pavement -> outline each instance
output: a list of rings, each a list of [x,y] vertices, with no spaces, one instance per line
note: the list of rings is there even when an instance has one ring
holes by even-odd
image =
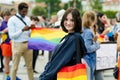
[[[40,72],[38,74],[34,73],[34,80],[39,80],[39,75],[43,72],[44,68],[44,67],[48,61],[48,57],[49,55],[47,51],[45,51],[44,55],[42,55],[40,54],[41,52],[40,50],[39,54],[37,61],[36,66],[36,71]],[[24,65],[25,63],[23,57],[21,57],[21,59],[17,74],[17,76],[23,80],[28,80],[27,71],[25,66]],[[111,70],[104,70],[104,80],[115,80],[113,76],[113,69],[109,69]],[[4,73],[0,73],[0,80],[4,80],[3,77],[4,77]],[[9,64],[12,65],[12,63]]]

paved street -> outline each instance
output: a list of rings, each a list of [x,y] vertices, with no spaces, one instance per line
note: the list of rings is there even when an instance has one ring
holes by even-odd
[[[37,60],[36,67],[36,71],[40,72],[39,73],[39,74],[35,74],[34,72],[34,76],[35,80],[38,80],[38,78],[41,72],[43,71],[45,63],[46,64],[48,60],[48,52],[46,51],[44,55],[44,56],[39,55],[38,59]],[[22,57],[21,59],[18,71],[17,74],[18,72],[17,76],[23,80],[28,80],[27,71],[25,66],[24,68],[24,63],[25,65],[24,60]],[[0,73],[0,80],[3,80],[4,74],[2,73]],[[10,65],[11,65],[11,64],[10,63]]]
[[[37,58],[36,71],[40,72],[39,73],[39,74],[35,74],[34,72],[34,80],[38,80],[38,78],[41,72],[43,71],[45,63],[46,64],[48,60],[48,52],[46,51],[44,55],[44,56],[39,55],[38,60]],[[21,62],[20,63],[18,72],[17,76],[23,80],[28,80],[27,74],[26,67],[24,67],[24,63],[25,65],[24,60],[25,59],[21,58]],[[104,80],[115,80],[112,75],[113,71],[112,73],[112,70],[108,70],[104,71],[104,78],[105,76]],[[4,74],[2,73],[0,73],[0,80],[4,80],[3,79]]]

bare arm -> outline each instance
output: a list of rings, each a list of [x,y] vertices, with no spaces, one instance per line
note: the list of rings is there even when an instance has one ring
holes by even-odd
[[[8,32],[8,28],[6,28],[1,32],[6,33]]]

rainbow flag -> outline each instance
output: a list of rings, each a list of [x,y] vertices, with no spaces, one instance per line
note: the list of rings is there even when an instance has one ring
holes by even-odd
[[[99,38],[98,36],[98,41],[103,42],[104,42],[104,35],[100,34]]]
[[[64,67],[61,69],[60,70],[57,74],[57,80],[87,80],[86,68],[85,64],[77,64],[73,66],[68,66]]]
[[[28,48],[31,49],[40,50],[44,50],[53,51],[55,47],[59,42],[61,39],[62,38],[67,34],[60,29],[52,28],[35,28],[33,29],[32,29],[29,41],[28,42]]]

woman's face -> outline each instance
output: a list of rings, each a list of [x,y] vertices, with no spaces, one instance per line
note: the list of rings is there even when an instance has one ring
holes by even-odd
[[[104,15],[100,18],[101,22],[103,22],[103,23],[107,21],[107,17],[108,16]]]
[[[74,32],[74,28],[75,24],[74,26],[74,20],[71,13],[69,13],[66,18],[64,22],[64,25],[65,27],[68,31],[68,33]]]

